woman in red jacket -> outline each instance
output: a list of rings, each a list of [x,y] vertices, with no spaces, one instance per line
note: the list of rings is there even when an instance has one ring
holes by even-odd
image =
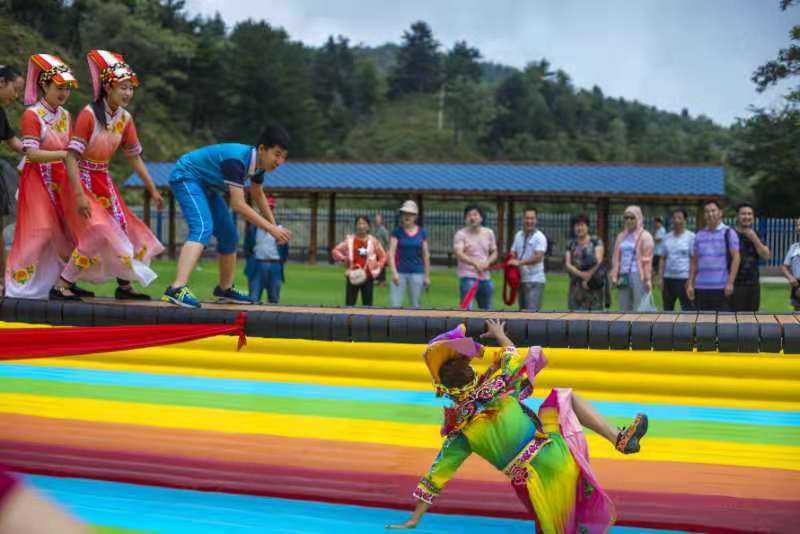
[[[332,254],[335,261],[345,263],[347,268],[345,272],[346,284],[346,306],[354,306],[360,291],[362,299],[362,304],[366,306],[372,306],[374,281],[380,273],[386,261],[386,253],[376,236],[369,235],[370,223],[368,216],[357,216],[355,223],[356,231],[355,235],[349,235],[333,249]]]

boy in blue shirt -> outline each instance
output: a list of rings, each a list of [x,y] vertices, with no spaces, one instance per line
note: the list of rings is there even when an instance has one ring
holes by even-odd
[[[181,250],[175,280],[165,291],[162,300],[185,307],[198,308],[201,304],[187,285],[191,273],[213,234],[217,240],[220,280],[213,293],[221,303],[250,304],[252,300],[233,286],[238,235],[234,220],[222,195],[229,192],[231,209],[250,223],[274,236],[278,243],[286,243],[291,237],[291,232],[277,226],[262,187],[265,172],[271,172],[284,163],[288,155],[289,135],[282,126],[275,125],[266,127],[256,146],[231,143],[206,146],[186,154],[179,159],[170,177],[170,186],[188,225],[188,237]],[[248,205],[245,195],[246,186],[261,214]]]
[[[248,223],[246,227],[243,247],[246,260],[245,274],[248,280],[249,296],[254,303],[260,303],[262,293],[266,290],[268,303],[277,304],[280,300],[280,292],[284,279],[284,264],[288,257],[288,244],[278,244],[276,239],[272,235],[260,228]],[[274,216],[276,206],[274,197],[269,196],[267,200]]]

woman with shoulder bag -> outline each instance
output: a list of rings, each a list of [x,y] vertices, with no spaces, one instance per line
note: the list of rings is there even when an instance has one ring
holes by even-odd
[[[648,305],[652,298],[652,260],[654,248],[654,241],[652,236],[643,226],[643,217],[641,209],[637,206],[628,206],[624,213],[624,230],[617,235],[612,258],[611,282],[617,289],[620,311],[643,311],[644,307],[653,307]]]
[[[607,270],[604,264],[604,246],[602,240],[589,234],[589,219],[584,213],[573,218],[572,225],[574,237],[570,242],[565,255],[565,266],[570,278],[568,298],[568,308],[573,311],[578,310],[583,311],[602,310],[604,301],[604,291],[607,275]]]
[[[354,306],[360,291],[363,304],[367,306],[373,306],[373,291],[374,281],[378,276],[386,261],[386,252],[376,237],[369,234],[370,226],[370,219],[363,215],[357,217],[355,221],[356,233],[348,236],[332,250],[332,254],[335,261],[345,263],[347,268],[345,272],[346,286],[346,306]]]

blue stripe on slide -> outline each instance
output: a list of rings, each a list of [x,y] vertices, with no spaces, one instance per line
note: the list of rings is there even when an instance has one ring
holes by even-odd
[[[195,534],[278,533],[319,533],[346,532],[350,534],[382,532],[385,524],[405,521],[409,516],[408,512],[396,510],[283,499],[183,490],[81,479],[57,478],[41,476],[27,476],[28,482],[91,524],[170,534],[189,533]],[[426,515],[415,532],[428,533],[530,533],[534,529],[531,521],[431,513]],[[615,526],[611,531],[623,534],[657,531]]]
[[[67,368],[18,364],[0,364],[0,378],[20,378],[116,386],[161,388],[236,394],[245,394],[322,399],[339,399],[389,403],[421,405],[438,407],[446,404],[445,399],[438,399],[430,392],[360,387],[352,387],[291,383],[175,375],[164,375],[133,372]],[[592,401],[593,405],[605,416],[617,416],[628,417],[637,412],[645,412],[653,419],[732,423],[797,427],[800,423],[800,412],[779,411],[637,403],[598,401]],[[538,399],[531,399],[530,404],[536,407]]]

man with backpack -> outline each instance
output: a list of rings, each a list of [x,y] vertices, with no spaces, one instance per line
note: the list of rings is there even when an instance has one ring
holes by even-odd
[[[697,232],[695,239],[686,288],[689,299],[694,300],[697,311],[731,311],[730,298],[733,293],[735,281],[740,264],[739,239],[736,232],[722,222],[722,211],[718,202],[710,199],[704,205],[704,212],[706,227]]]

